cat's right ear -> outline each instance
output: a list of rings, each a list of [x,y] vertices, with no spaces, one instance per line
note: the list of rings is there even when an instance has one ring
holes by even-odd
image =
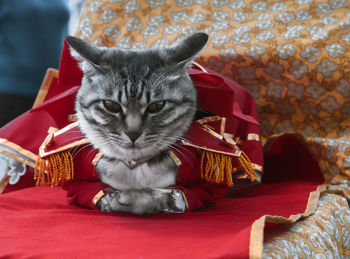
[[[205,46],[208,40],[208,35],[205,33],[199,32],[193,34],[186,38],[181,42],[174,46],[170,48],[168,53],[170,54],[171,59],[177,63],[177,66],[182,66],[187,67],[191,66],[192,61],[193,61]]]
[[[101,59],[101,54],[102,50],[91,43],[85,41],[79,38],[72,36],[66,36],[66,38],[65,38],[67,42],[70,47],[72,57],[76,59],[79,63],[80,67],[84,73],[88,71],[92,67],[96,70],[100,71],[103,70],[102,66],[100,65]]]

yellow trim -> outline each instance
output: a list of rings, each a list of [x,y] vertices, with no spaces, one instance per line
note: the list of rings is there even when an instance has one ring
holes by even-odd
[[[236,142],[237,145],[241,145],[243,144],[243,140],[241,138],[237,137],[236,138],[233,134],[227,133],[226,134],[225,132],[224,137],[226,140],[227,138],[233,140],[235,142]]]
[[[259,135],[254,133],[251,133],[247,135],[247,140],[249,141],[253,140],[258,141],[260,141],[260,136]]]
[[[78,126],[78,122],[74,122],[74,123],[69,124],[63,128],[54,133],[54,137],[55,137],[63,133],[64,133],[69,130],[73,128]]]
[[[50,68],[47,71],[42,84],[38,93],[35,101],[33,105],[33,108],[42,103],[43,103],[50,88],[52,81],[54,78],[58,78],[58,70]]]
[[[82,145],[89,143],[90,142],[86,139],[81,139],[83,140],[76,141],[72,143],[66,145],[58,148],[58,149],[47,152],[44,151],[45,146],[41,146],[39,149],[39,154],[41,158],[43,158],[60,152],[65,151],[72,148],[77,146]]]
[[[189,207],[187,198],[185,194],[182,190],[177,190],[180,191],[182,194],[182,196],[186,206],[186,210],[188,210]]]
[[[182,140],[182,144],[203,150],[216,153],[225,155],[238,157],[240,156],[242,152],[238,150],[235,151],[235,153],[227,152],[225,152],[209,148],[192,144],[186,141]]]
[[[72,122],[76,122],[77,121],[77,117],[76,114],[69,114],[68,117],[68,121]]]
[[[225,138],[229,138],[233,139],[234,135],[230,133],[224,133],[223,137]],[[207,126],[207,125],[206,124],[206,126]]]
[[[5,173],[3,177],[0,181],[0,194],[4,191],[9,182],[10,177]]]
[[[101,153],[97,153],[92,161],[92,165],[96,167],[96,166],[98,162],[103,156],[103,154]]]
[[[220,128],[220,134],[223,138],[225,134],[226,122],[226,118],[224,117],[222,117]]]
[[[56,153],[60,152],[65,151],[74,147],[85,144],[89,143],[90,142],[86,139],[79,140],[68,144],[58,148],[58,149],[47,152],[45,152],[45,150],[46,146],[50,144],[50,140],[51,142],[55,137],[60,135],[73,128],[78,126],[78,122],[75,122],[70,124],[56,132],[52,134],[52,133],[48,135],[42,144],[39,148],[39,154],[41,158],[43,158]]]
[[[216,132],[205,125],[202,125],[202,129],[215,137],[221,140],[223,140],[224,136],[221,135]]]
[[[51,134],[53,134],[57,132],[58,131],[60,130],[54,127],[49,127],[48,131],[46,132],[49,134],[53,133]]]
[[[182,165],[182,163],[180,159],[175,155],[176,154],[171,151],[169,153],[169,154],[173,161],[176,165],[177,167],[178,165],[178,167]]]
[[[208,123],[208,122],[212,122],[216,121],[221,120],[221,117],[216,115],[216,116],[205,117],[196,121],[198,123],[202,125]]]
[[[27,157],[31,160],[36,161],[37,157],[38,156],[33,153],[12,142],[6,139],[2,138],[0,138],[0,144],[10,148],[15,151],[26,157]],[[0,151],[0,153],[4,153],[2,152]]]
[[[102,199],[105,194],[103,190],[99,191],[93,198],[92,201],[95,206],[96,206],[98,202]]]
[[[14,154],[8,152],[0,148],[0,153],[4,153],[3,154],[16,160],[29,166],[33,168],[35,167],[35,163],[29,161],[17,156]]]
[[[13,150],[27,158],[29,159],[27,160],[23,158],[16,155],[8,152],[0,148],[0,153],[1,153],[16,160],[29,166],[33,168],[35,168],[35,164],[29,161],[28,160],[29,160],[36,161],[37,159],[37,155],[33,154],[33,153],[6,139],[2,138],[0,138],[0,144],[9,148]],[[8,177],[6,173],[3,178],[0,181],[0,194],[2,193],[8,184],[9,180],[9,175]]]
[[[233,140],[238,144],[236,145],[242,145],[244,142],[241,138],[233,136]]]
[[[255,170],[261,172],[263,172],[263,166],[253,163],[251,163],[254,169]]]

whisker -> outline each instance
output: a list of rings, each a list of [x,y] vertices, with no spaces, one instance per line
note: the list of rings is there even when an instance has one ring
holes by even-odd
[[[76,149],[73,153],[72,151],[73,160],[75,156],[80,152],[86,148],[92,146],[92,144],[88,144],[86,145],[82,145],[82,148],[81,145],[77,146],[81,148],[78,150],[77,151],[77,147]]]
[[[163,145],[164,145],[164,147],[171,149],[176,151],[184,156],[184,158],[188,159],[189,162],[191,162],[184,152],[182,151],[186,151],[187,154],[194,158],[196,158],[196,156],[186,148],[184,146],[167,142],[165,141],[159,140],[155,143],[159,143]],[[158,146],[154,146],[160,151],[164,150]]]
[[[93,147],[88,153],[85,157],[86,158],[94,151],[96,150],[99,151],[97,148]]]
[[[169,145],[165,146],[171,150],[175,151],[182,155],[184,158],[185,159],[189,162],[191,163],[191,161],[182,151],[175,147],[171,145]],[[159,150],[163,152],[164,151],[166,150],[162,150],[157,147]]]

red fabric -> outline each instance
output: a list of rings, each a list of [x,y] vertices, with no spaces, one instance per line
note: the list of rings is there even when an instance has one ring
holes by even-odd
[[[174,214],[162,214],[150,216],[139,216],[117,213],[104,213],[68,205],[66,201],[66,192],[60,188],[34,187],[30,171],[14,186],[8,185],[4,192],[11,191],[0,196],[0,257],[16,258],[20,257],[51,258],[155,258],[247,258],[248,254],[250,227],[254,220],[265,214],[271,214],[289,217],[290,215],[304,212],[309,195],[322,180],[319,168],[299,139],[291,135],[277,140],[265,151],[266,166],[265,173],[265,185],[239,192],[236,197],[223,199],[212,207],[194,213]],[[67,116],[74,111],[74,96],[81,79],[81,74],[75,61],[71,58],[65,44],[60,67],[59,80],[55,80],[43,104],[18,118],[0,130],[0,137],[7,139],[37,154],[39,146],[45,138],[49,126],[61,128],[68,124]],[[199,93],[200,107],[233,120],[227,122],[227,129],[242,137],[249,132],[260,134],[255,106],[251,96],[237,84],[211,71],[209,76],[198,70],[189,70],[194,79],[202,89]],[[182,189],[188,195],[191,209],[201,207],[221,195],[221,191],[226,189],[216,186],[207,186],[203,183],[196,182],[199,173],[198,164],[182,159],[183,165],[188,167],[189,173],[179,175],[176,188]],[[69,202],[83,206],[92,207],[91,200],[93,195],[106,186],[98,182],[90,181],[97,177],[88,162],[77,166],[76,172],[84,182],[71,182],[67,190]],[[262,164],[262,149],[244,143],[245,151],[253,162]],[[212,123],[215,129],[220,126],[216,123]],[[206,86],[205,82],[211,83],[213,87]],[[185,187],[180,183],[192,183]],[[198,157],[187,156],[193,160]],[[79,155],[84,156],[84,149]]]
[[[307,149],[307,145],[304,140],[297,135],[293,134],[286,134],[271,141],[266,146],[264,151],[265,163],[265,172],[267,172],[264,176],[264,182],[277,182],[295,180],[305,180],[323,182],[324,179],[319,167],[318,163]]]
[[[286,216],[304,211],[309,193],[316,188],[317,182],[289,182],[268,184],[242,192],[236,197],[223,199],[214,206],[195,213],[175,214],[163,214],[148,216],[138,216],[120,213],[105,213],[67,205],[64,191],[60,188],[40,187],[33,187],[5,194],[0,196],[0,254],[1,258],[127,258],[248,258],[250,227],[254,220],[265,214],[272,214]]]
[[[109,186],[99,181],[71,181],[63,184],[63,189],[67,191],[67,195],[66,193],[68,203],[71,204],[80,205],[80,206],[94,209],[98,209],[97,208],[93,202],[92,203],[94,197],[99,191],[103,190]]]

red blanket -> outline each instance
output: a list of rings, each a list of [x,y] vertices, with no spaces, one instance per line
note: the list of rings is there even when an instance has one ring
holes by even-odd
[[[0,258],[15,258],[159,258],[247,258],[249,254],[249,241],[252,222],[265,214],[279,215],[287,217],[291,214],[304,212],[309,192],[314,190],[318,184],[317,182],[297,181],[286,182],[265,184],[222,200],[213,207],[197,212],[181,214],[162,214],[150,216],[138,216],[120,213],[103,213],[74,206],[67,205],[65,193],[61,188],[39,187],[33,187],[0,195]]]

